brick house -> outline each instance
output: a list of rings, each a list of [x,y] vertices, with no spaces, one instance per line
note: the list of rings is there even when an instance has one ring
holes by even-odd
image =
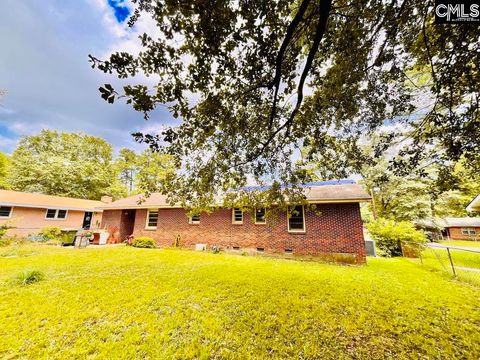
[[[480,217],[466,217],[456,218],[450,217],[441,219],[442,218],[420,220],[415,222],[416,227],[426,232],[431,241],[435,241],[448,239],[455,240],[465,240],[480,241]]]
[[[461,218],[448,218],[444,219],[444,229],[445,235],[448,239],[457,240],[471,240],[476,241],[480,240],[480,218],[476,217],[465,217]]]
[[[7,231],[9,235],[26,236],[30,234],[37,234],[43,227],[50,226],[55,226],[65,230],[71,230],[83,228],[87,229],[91,226],[101,223],[102,210],[97,208],[106,202],[64,197],[14,191],[6,190],[0,190],[0,225],[7,224],[13,227]],[[111,201],[111,197],[104,197],[104,201]]]
[[[365,248],[359,202],[370,201],[370,196],[358,185],[351,181],[310,183],[303,188],[307,201],[316,206],[315,212],[303,206],[298,206],[289,218],[285,212],[269,217],[265,217],[265,209],[258,209],[252,214],[243,213],[240,209],[220,208],[208,214],[204,213],[188,218],[186,209],[176,206],[170,206],[163,195],[155,193],[139,204],[141,195],[136,195],[101,206],[103,211],[102,228],[108,229],[117,243],[121,241],[128,235],[153,237],[159,246],[165,247],[172,246],[177,240],[181,246],[192,248],[201,244],[208,246],[216,245],[226,250],[318,256],[327,256],[360,263],[365,261]]]

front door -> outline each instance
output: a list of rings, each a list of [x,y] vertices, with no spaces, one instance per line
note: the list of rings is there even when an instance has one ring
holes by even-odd
[[[91,212],[85,212],[83,223],[83,224],[82,228],[86,230],[90,229],[93,213]]]
[[[122,216],[120,228],[120,237],[121,241],[125,240],[127,236],[132,235],[134,228],[136,212],[136,210],[132,209],[122,210]]]

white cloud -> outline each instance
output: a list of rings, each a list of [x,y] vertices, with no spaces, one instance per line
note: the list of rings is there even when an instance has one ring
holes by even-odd
[[[106,0],[87,0],[89,4],[102,14],[102,24],[105,29],[109,32],[116,37],[123,37],[127,36],[127,31],[125,25],[118,23],[114,15],[112,8],[108,4]],[[125,3],[126,6],[131,7],[129,3]]]
[[[155,21],[149,16],[140,16],[138,20],[132,28],[129,27],[126,21],[119,24],[114,15],[112,8],[108,5],[106,0],[87,0],[94,8],[102,14],[102,24],[105,30],[109,32],[114,38],[110,45],[104,51],[100,56],[105,57],[116,51],[125,51],[134,54],[138,54],[142,48],[138,36],[144,33],[146,33],[155,38],[160,36],[160,32],[157,27]],[[133,11],[133,5],[127,1],[122,1],[121,5],[125,6]]]
[[[50,0],[42,2],[22,2],[14,0],[3,0],[0,4],[0,41],[2,45],[2,54],[9,55],[0,57],[0,88],[6,88],[9,92],[2,100],[0,111],[0,151],[12,152],[19,136],[31,134],[46,128],[68,131],[80,131],[105,138],[116,148],[137,146],[130,134],[143,128],[154,131],[157,123],[168,123],[172,121],[170,114],[163,108],[152,113],[152,122],[145,123],[143,115],[122,102],[109,105],[99,97],[98,87],[107,82],[119,87],[120,83],[113,75],[106,75],[97,70],[91,69],[87,55],[92,54],[98,57],[116,50],[128,50],[135,52],[140,50],[137,37],[143,31],[156,31],[153,21],[147,16],[142,18],[134,29],[128,29],[126,24],[118,24],[111,9],[107,5],[106,0],[90,0],[66,2],[62,0]],[[152,84],[156,79],[137,77],[129,82]]]

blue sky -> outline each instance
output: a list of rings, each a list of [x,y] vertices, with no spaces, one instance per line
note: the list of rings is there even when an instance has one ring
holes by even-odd
[[[0,59],[0,88],[6,89],[8,93],[0,102],[0,151],[11,153],[22,136],[34,134],[45,128],[66,131],[79,131],[102,137],[111,143],[117,151],[121,147],[141,149],[141,145],[136,144],[130,134],[137,131],[158,132],[162,125],[172,122],[170,114],[163,109],[156,111],[147,123],[142,115],[123,103],[108,104],[100,98],[98,87],[107,82],[118,85],[120,81],[92,69],[88,62],[88,53],[103,58],[114,50],[139,51],[137,35],[144,32],[155,35],[155,27],[151,19],[143,18],[134,29],[129,29],[125,24],[132,6],[123,0],[78,0],[74,1],[54,0],[35,1],[1,0],[0,5],[0,41],[2,48]],[[134,82],[152,84],[153,79],[139,78]]]

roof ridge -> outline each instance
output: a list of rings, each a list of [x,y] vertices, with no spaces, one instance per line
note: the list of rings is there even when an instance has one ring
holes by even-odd
[[[0,189],[0,193],[3,192],[15,193],[22,194],[26,194],[34,196],[44,196],[53,198],[57,198],[73,200],[89,201],[96,202],[100,202],[101,204],[101,200],[85,199],[66,196],[54,195],[39,193],[34,192],[22,191],[4,189]]]

